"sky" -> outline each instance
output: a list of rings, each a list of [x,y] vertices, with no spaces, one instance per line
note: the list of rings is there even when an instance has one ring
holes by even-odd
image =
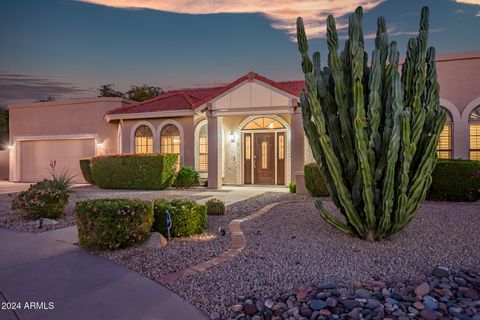
[[[92,97],[98,94],[97,89],[101,84],[112,83],[119,90],[126,91],[132,85],[148,84],[166,89],[219,85],[230,82],[252,70],[277,81],[301,79],[300,58],[295,40],[295,22],[297,15],[304,18],[311,50],[318,50],[326,62],[325,19],[329,13],[336,17],[341,40],[346,36],[345,27],[350,13],[359,5],[364,6],[364,33],[366,37],[366,51],[371,53],[377,16],[386,17],[390,40],[398,41],[401,54],[405,49],[406,42],[417,32],[421,6],[430,6],[430,30],[429,45],[436,47],[438,53],[447,53],[480,50],[480,0],[206,0],[2,0],[0,15],[0,104],[39,99],[53,96],[57,99],[75,97]]]

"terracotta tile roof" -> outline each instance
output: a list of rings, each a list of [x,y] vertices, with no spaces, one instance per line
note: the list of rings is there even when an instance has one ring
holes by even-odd
[[[303,80],[276,82],[253,72],[251,72],[228,84],[223,86],[203,88],[189,88],[174,90],[165,93],[153,98],[137,104],[119,107],[108,112],[108,114],[117,114],[140,113],[166,111],[183,110],[193,110],[206,103],[232,88],[247,80],[257,80],[265,83],[273,87],[298,97],[301,90],[305,85]]]

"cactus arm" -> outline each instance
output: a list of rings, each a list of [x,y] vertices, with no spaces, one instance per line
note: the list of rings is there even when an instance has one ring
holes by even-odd
[[[382,205],[382,214],[380,220],[379,233],[382,237],[387,233],[391,226],[391,215],[394,203],[394,198],[395,192],[394,188],[395,184],[395,170],[398,159],[398,153],[400,148],[401,132],[401,121],[403,110],[403,91],[398,70],[394,70],[392,77],[392,99],[393,127],[390,137],[385,174],[383,182],[382,194],[383,198]],[[398,61],[398,51],[396,51],[396,43],[392,41],[391,50],[392,48],[393,61]]]
[[[315,122],[321,148],[324,157],[326,161],[326,165],[331,176],[333,184],[337,190],[339,201],[349,221],[360,236],[365,236],[366,233],[365,228],[358,213],[355,209],[349,192],[344,182],[340,163],[331,145],[331,141],[326,132],[325,120],[317,96],[317,88],[314,76],[312,72],[313,65],[308,56],[308,45],[301,42],[307,42],[305,31],[303,25],[303,21],[299,18],[297,21],[297,38],[302,56],[302,68],[304,72],[312,115]]]
[[[363,50],[360,39],[361,35],[359,21],[357,15],[352,15],[350,20],[351,26],[350,30],[352,65],[352,76],[354,108],[354,129],[355,145],[359,163],[359,169],[361,173],[362,191],[362,195],[364,203],[364,212],[366,217],[367,227],[372,234],[375,229],[376,219],[375,215],[374,196],[373,192],[371,168],[368,156],[368,142],[366,129],[367,125],[365,110],[363,82]]]
[[[331,213],[324,209],[321,199],[317,198],[315,200],[315,206],[318,210],[325,221],[338,229],[343,232],[347,234],[352,234],[354,233],[351,227],[337,219],[333,217]]]
[[[328,60],[334,83],[334,94],[338,109],[341,130],[344,143],[343,149],[346,159],[348,159],[347,166],[347,170],[350,183],[352,184],[355,179],[357,165],[355,161],[356,157],[355,156],[353,144],[353,131],[351,127],[351,118],[349,114],[349,102],[347,98],[348,97],[344,79],[344,72],[342,69],[342,64],[337,52],[338,48],[338,39],[334,17],[330,15],[327,19],[327,40],[329,53],[328,56]]]
[[[305,90],[302,90],[301,94],[300,99],[302,110],[302,115],[304,124],[304,128],[305,134],[307,138],[311,147],[312,153],[326,182],[326,186],[330,196],[332,200],[337,207],[341,207],[336,190],[333,186],[333,184],[331,176],[327,170],[326,165],[326,161],[324,158],[318,139],[316,126],[312,120],[311,108]]]
[[[405,106],[409,108],[411,107],[412,99],[412,86],[413,78],[415,71],[414,69],[415,65],[415,60],[417,55],[416,50],[417,52],[417,44],[415,38],[409,38],[406,56],[403,66],[402,64],[402,82],[404,89],[404,98]]]

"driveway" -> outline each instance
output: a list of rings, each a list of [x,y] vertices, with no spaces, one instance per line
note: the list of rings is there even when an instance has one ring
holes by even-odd
[[[166,320],[207,319],[205,314],[159,284],[129,269],[87,252],[72,244],[55,240],[51,237],[0,229],[0,301],[20,302],[21,308],[15,311],[7,310],[0,310],[0,319],[5,320],[31,319],[68,320],[82,319],[149,320],[157,319]],[[53,310],[26,310],[25,303],[38,302],[37,307],[51,307],[53,302]]]

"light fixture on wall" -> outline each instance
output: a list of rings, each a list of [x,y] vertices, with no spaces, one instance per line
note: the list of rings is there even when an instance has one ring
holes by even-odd
[[[230,135],[230,140],[232,143],[235,142],[235,135],[233,131],[232,130],[230,134],[229,137]]]
[[[13,149],[13,145],[8,145],[8,147],[6,147],[10,150]]]

